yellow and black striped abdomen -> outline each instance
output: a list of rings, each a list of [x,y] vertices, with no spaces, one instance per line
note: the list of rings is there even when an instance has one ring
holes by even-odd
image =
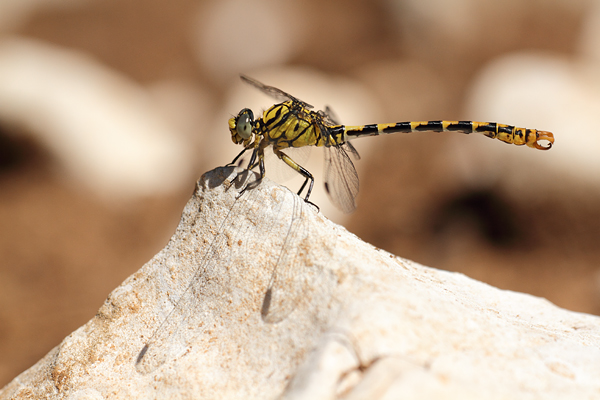
[[[514,126],[495,123],[470,121],[414,121],[386,124],[373,124],[361,126],[346,126],[345,131],[347,139],[364,136],[372,136],[384,134],[420,132],[423,131],[446,132],[454,131],[468,134],[473,133],[481,133],[488,137],[500,140],[506,143],[518,145],[526,145],[533,148],[544,150],[551,148],[554,142],[554,138],[551,132],[516,127]],[[541,140],[545,140],[550,143],[546,146],[542,146],[537,142]]]
[[[291,101],[286,102],[275,105],[264,112],[262,118],[259,122],[260,126],[259,130],[267,141],[275,148],[300,147],[318,145],[320,135],[320,131],[315,120],[316,113],[306,109]]]

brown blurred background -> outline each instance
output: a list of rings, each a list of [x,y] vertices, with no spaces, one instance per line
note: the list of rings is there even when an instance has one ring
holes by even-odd
[[[362,180],[358,210],[349,216],[336,215],[322,194],[314,195],[324,211],[366,241],[395,254],[432,267],[461,272],[497,287],[543,296],[559,306],[588,313],[600,314],[600,206],[599,143],[592,126],[600,108],[599,50],[600,16],[589,0],[403,0],[303,2],[220,0],[207,1],[99,0],[3,1],[0,9],[0,387],[41,358],[64,337],[92,318],[110,291],[159,251],[168,241],[200,174],[230,161],[240,149],[230,142],[226,119],[248,105],[257,112],[273,103],[239,82],[238,73],[245,73],[289,92],[318,107],[331,103],[345,124],[432,119],[469,119],[494,121],[554,131],[557,145],[549,152],[511,146],[482,137],[451,134],[396,135],[361,140],[362,160],[356,163]]]

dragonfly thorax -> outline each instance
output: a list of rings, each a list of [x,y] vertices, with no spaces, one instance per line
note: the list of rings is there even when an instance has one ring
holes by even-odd
[[[293,147],[318,146],[322,145],[320,140],[321,132],[318,126],[319,116],[306,107],[292,101],[287,101],[272,106],[264,112],[262,117],[257,122],[257,134],[261,136],[275,148],[283,149]]]

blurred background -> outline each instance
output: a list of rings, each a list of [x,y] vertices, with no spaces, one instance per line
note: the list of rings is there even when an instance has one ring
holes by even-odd
[[[355,163],[362,183],[356,212],[346,216],[337,212],[323,194],[321,149],[314,149],[306,166],[317,177],[314,200],[325,214],[375,246],[432,267],[461,272],[497,287],[545,297],[559,306],[587,313],[600,314],[600,137],[596,131],[600,107],[600,2],[589,0],[361,0],[285,2],[273,0],[177,0],[166,3],[158,0],[1,0],[0,5],[0,387],[41,358],[65,336],[92,318],[110,291],[164,247],[177,226],[181,212],[201,174],[231,161],[241,149],[231,142],[226,120],[245,106],[259,113],[274,102],[237,78],[241,72],[297,96],[320,109],[329,104],[345,125],[435,119],[492,121],[552,131],[557,141],[549,152],[513,146],[478,135],[424,133],[360,139],[354,142],[363,158]],[[296,192],[301,181],[291,179],[283,183]]]

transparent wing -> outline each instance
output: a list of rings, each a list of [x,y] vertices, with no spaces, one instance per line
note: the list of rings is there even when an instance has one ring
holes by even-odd
[[[275,155],[271,149],[267,149],[264,153],[265,157],[266,176],[280,184],[284,183],[292,178],[300,176],[298,172],[291,168]],[[305,146],[303,147],[291,147],[283,149],[282,151],[300,165],[305,165],[310,156],[312,148],[311,146]]]
[[[330,106],[326,105],[325,110],[323,111],[318,111],[318,113],[322,115],[325,122],[332,125],[338,125],[339,123],[339,119]]]
[[[293,194],[294,207],[290,226],[272,274],[262,307],[261,316],[266,323],[277,323],[286,318],[295,308],[301,296],[305,294],[308,277],[304,272],[307,262],[307,254],[309,247],[305,245],[308,237],[308,230],[304,213],[304,201],[297,196]]]
[[[358,158],[357,150],[348,142],[341,145],[325,147],[325,187],[327,192],[335,206],[342,210],[345,213],[351,213],[356,207],[355,199],[359,190],[359,180],[358,175],[352,162],[346,151],[346,150]]]
[[[346,152],[351,154],[355,161],[356,160],[360,160],[361,157],[360,156],[358,152],[355,148],[351,143],[352,142],[345,142],[343,145],[344,148]]]
[[[312,110],[313,106],[279,89],[272,86],[266,85],[254,79],[244,75],[240,75],[240,78],[245,82],[253,86],[276,100],[281,102],[286,101],[292,101],[300,103],[304,107]]]

